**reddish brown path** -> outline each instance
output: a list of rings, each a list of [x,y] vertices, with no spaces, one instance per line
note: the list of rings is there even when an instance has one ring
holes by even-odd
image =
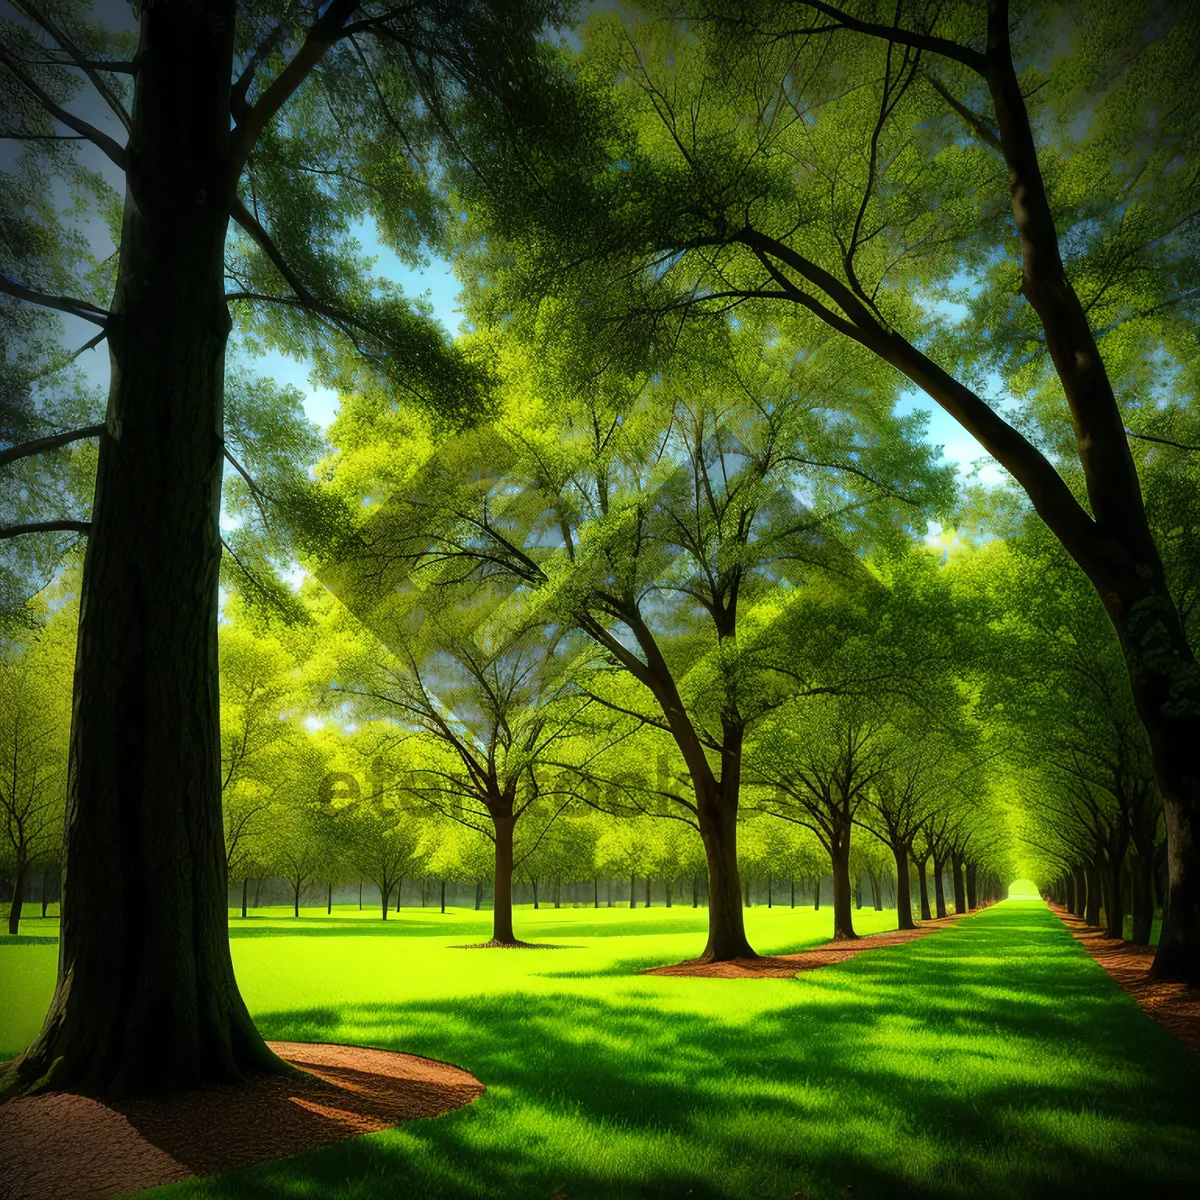
[[[808,951],[788,955],[762,956],[752,959],[745,958],[716,963],[696,959],[643,971],[647,975],[713,978],[792,978],[800,973],[847,960],[868,950],[903,944],[949,927],[966,914],[950,914],[945,917],[920,924],[916,930],[891,932],[863,936],[856,939],[831,941]]]
[[[68,1091],[12,1100],[0,1108],[0,1196],[47,1200],[108,1197],[294,1154],[364,1133],[376,1132],[413,1118],[435,1117],[474,1101],[485,1089],[476,1078],[458,1067],[412,1055],[349,1046],[269,1043],[278,1055],[309,1073],[295,1078],[259,1077],[243,1086],[206,1089],[158,1101],[106,1103]]]
[[[1185,984],[1150,979],[1149,973],[1155,948],[1139,946],[1121,940],[1106,938],[1102,932],[1056,903],[1049,907],[1060,917],[1075,937],[1118,984],[1122,989],[1132,996],[1149,1017],[1177,1036],[1194,1051],[1200,1053],[1200,989]]]

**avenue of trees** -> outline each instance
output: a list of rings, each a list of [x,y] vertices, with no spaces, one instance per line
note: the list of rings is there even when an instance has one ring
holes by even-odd
[[[626,11],[525,0],[500,3],[141,4],[129,28],[108,28],[70,0],[16,0],[0,27],[0,77],[11,166],[0,177],[0,327],[7,363],[0,389],[0,857],[17,932],[30,878],[63,875],[59,983],[42,1033],[0,1083],[4,1092],[86,1085],[100,1094],[173,1089],[280,1068],[251,1023],[234,982],[226,930],[230,883],[247,909],[256,880],[286,881],[295,913],[312,890],[367,884],[385,919],[408,880],[458,880],[492,896],[495,944],[514,944],[514,886],[550,903],[590,880],[594,904],[618,882],[708,906],[708,959],[753,956],[742,916],[751,884],[805,893],[830,876],[835,936],[852,938],[856,892],[894,896],[900,928],[990,899],[1021,873],[1108,932],[1146,943],[1162,909],[1155,975],[1200,983],[1200,675],[1194,659],[1200,562],[1197,270],[1200,15],[1187,3],[1067,4],[687,0]],[[453,341],[362,252],[364,226],[406,264],[453,255],[467,320]],[[1003,469],[998,483],[958,477],[927,438],[914,387],[961,424]],[[341,404],[325,434],[305,420],[299,394],[254,373],[261,347],[304,359]],[[108,396],[95,394],[63,340],[64,317],[111,359]]]

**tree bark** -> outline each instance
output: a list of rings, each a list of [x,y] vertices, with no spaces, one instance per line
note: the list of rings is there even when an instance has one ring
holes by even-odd
[[[516,941],[513,928],[512,900],[513,850],[514,818],[502,817],[494,820],[495,842],[495,873],[493,911],[493,927],[492,942],[501,945],[515,945]]]
[[[441,913],[445,914],[445,904],[446,882],[444,878],[440,882],[440,891]]]
[[[293,884],[294,896],[294,917],[299,919],[300,913],[300,904],[301,884]]]
[[[941,919],[947,917],[947,912],[945,900],[944,877],[944,864],[935,857],[933,862],[934,876],[935,907],[937,918]]]
[[[820,907],[820,896],[822,880],[820,876],[814,877],[814,900],[813,907],[814,911],[819,911]]]
[[[1068,911],[1075,912],[1075,883],[1073,874],[1069,869],[1064,875],[1063,881],[1064,893],[1064,904]]]
[[[241,915],[242,919],[246,919],[247,915],[248,897],[248,878],[244,878],[242,884],[241,907]]]
[[[645,878],[645,898],[644,907],[647,908],[651,907],[651,878],[649,874]]]
[[[973,911],[978,907],[977,880],[977,865],[973,862],[966,864],[965,873],[965,879],[968,911]]]
[[[8,924],[8,932],[10,936],[17,936],[23,908],[27,867],[23,860],[18,860],[15,875],[12,900]]]
[[[594,909],[600,908],[598,886],[598,877],[594,877],[593,881],[594,887],[593,889],[594,893]]]
[[[932,916],[928,886],[928,877],[926,869],[926,858],[916,863],[918,873],[920,908],[921,919],[925,921],[931,920]]]
[[[630,894],[629,906],[631,910],[636,909],[636,875],[631,872],[630,881]]]
[[[1107,894],[1105,908],[1105,937],[1124,940],[1124,920],[1125,910],[1123,880],[1124,854],[1119,858],[1109,855],[1105,868],[1107,876]]]
[[[833,878],[834,908],[834,940],[849,940],[858,937],[853,928],[852,903],[853,897],[849,869],[849,845],[848,838],[844,844],[835,845],[831,857]]]
[[[332,909],[332,881],[328,881],[327,906],[327,915],[331,915]]]
[[[709,922],[708,938],[702,957],[707,961],[728,961],[739,958],[757,958],[745,935],[740,883],[737,859],[736,826],[736,809],[723,811],[711,802],[701,805],[701,835],[705,848],[708,870]]]
[[[172,1091],[239,1079],[252,1070],[285,1071],[254,1028],[236,985],[229,949],[226,864],[221,809],[217,666],[217,599],[221,547],[218,525],[223,458],[224,361],[230,321],[224,296],[224,247],[233,189],[228,152],[235,13],[233,0],[205,4],[142,4],[123,224],[108,339],[112,367],[108,409],[99,454],[80,605],[66,806],[65,867],[58,982],[41,1034],[0,1081],[0,1093],[72,1087],[103,1095]]]
[[[962,860],[953,855],[951,859],[952,873],[952,879],[955,909],[956,914],[963,914],[967,912],[967,905],[965,883]]]
[[[897,875],[897,884],[896,891],[898,930],[911,930],[916,928],[912,913],[908,854],[905,846],[892,846]]]
[[[1100,868],[1096,862],[1092,861],[1087,868],[1087,901],[1085,913],[1085,919],[1088,926],[1100,928],[1101,893],[1100,882]]]
[[[1073,911],[1076,916],[1084,918],[1086,911],[1088,883],[1087,874],[1083,866],[1075,866],[1073,870],[1075,885],[1075,895],[1076,905]]]

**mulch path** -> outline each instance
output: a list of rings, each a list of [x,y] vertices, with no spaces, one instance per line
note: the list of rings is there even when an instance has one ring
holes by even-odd
[[[1155,952],[1154,948],[1139,946],[1121,940],[1106,938],[1102,932],[1055,903],[1049,907],[1059,916],[1074,936],[1124,991],[1132,997],[1149,1017],[1178,1037],[1194,1052],[1200,1053],[1200,989],[1186,984],[1151,979],[1149,975]]]
[[[305,1077],[255,1077],[245,1085],[210,1088],[160,1100],[104,1102],[67,1091],[11,1100],[0,1109],[0,1200],[107,1197],[296,1154],[354,1136],[383,1130],[406,1120],[438,1116],[472,1102],[486,1089],[474,1076],[456,1066],[413,1055],[351,1046],[269,1042],[276,1054],[310,1074]]]
[[[853,940],[834,940],[810,950],[794,954],[743,958],[722,962],[712,962],[696,959],[643,971],[646,975],[733,979],[750,978],[792,978],[800,973],[847,960],[869,950],[903,944],[945,929],[967,914],[948,914],[946,918],[939,918],[920,924],[917,929],[861,936]]]

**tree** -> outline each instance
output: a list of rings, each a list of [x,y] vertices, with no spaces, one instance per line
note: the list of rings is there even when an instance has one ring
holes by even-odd
[[[4,831],[3,855],[12,872],[13,892],[8,924],[9,935],[18,935],[26,886],[32,866],[57,850],[63,817],[67,731],[69,723],[69,692],[65,685],[71,660],[70,643],[77,610],[74,603],[62,604],[52,616],[43,609],[41,626],[0,641],[0,785],[0,819]]]
[[[322,577],[349,609],[390,646],[391,655],[359,639],[357,656],[342,659],[334,698],[349,696],[358,714],[395,729],[396,742],[411,736],[403,785],[431,809],[487,838],[495,847],[492,945],[517,945],[512,918],[512,878],[574,797],[570,781],[561,775],[559,747],[576,733],[579,714],[591,702],[579,693],[567,669],[567,642],[562,629],[531,617],[495,587],[426,589],[397,596],[373,572],[357,570],[353,561],[326,568]]]
[[[694,340],[689,368],[661,378],[614,378],[576,388],[571,376],[540,365],[555,357],[497,339],[506,358],[508,418],[485,433],[443,445],[393,499],[367,520],[362,555],[382,577],[402,564],[429,587],[497,580],[524,590],[545,620],[581,630],[596,646],[585,689],[600,706],[670,736],[687,772],[688,786],[670,792],[674,817],[696,825],[708,855],[710,929],[704,956],[718,960],[752,955],[744,929],[735,849],[742,752],[748,726],[794,688],[784,646],[802,633],[805,586],[813,580],[858,569],[848,544],[901,542],[922,504],[947,501],[950,481],[915,440],[917,425],[892,413],[893,392],[860,389],[860,377],[813,346],[809,355],[762,355],[760,328]],[[835,410],[852,406],[871,435],[855,442]]]
[[[1131,391],[1158,373],[1158,354],[1183,351],[1197,307],[1195,174],[1178,168],[1196,148],[1194,60],[1200,27],[1190,6],[1114,5],[1090,9],[1071,53],[1045,23],[999,2],[921,8],[877,0],[845,7],[822,0],[726,4],[701,0],[659,20],[605,13],[587,29],[577,74],[602,115],[590,150],[547,163],[540,177],[545,204],[518,207],[510,192],[487,203],[476,256],[499,306],[532,299],[535,279],[559,292],[610,298],[606,319],[621,311],[667,340],[686,309],[696,315],[796,308],[894,368],[959,422],[1015,479],[1038,514],[1089,580],[1118,635],[1139,718],[1146,729],[1167,820],[1170,898],[1153,971],[1157,977],[1200,982],[1200,780],[1192,747],[1200,742],[1200,679],[1188,619],[1150,522],[1110,363],[1129,368]],[[990,366],[1024,391],[1049,390],[1070,457],[1043,448],[981,393]],[[957,298],[969,311],[962,338],[929,314],[927,299]],[[1087,115],[1087,134],[1066,136]]]
[[[270,343],[329,365],[331,352],[348,351],[359,372],[382,374],[444,413],[469,413],[478,394],[475,378],[427,320],[365,270],[351,229],[354,218],[371,214],[386,241],[412,262],[422,236],[437,237],[439,211],[430,186],[430,147],[453,128],[458,98],[472,92],[519,113],[539,54],[536,38],[553,6],[431,3],[407,6],[340,0],[325,5],[140,4],[137,37],[109,36],[77,11],[21,0],[0,29],[0,63],[6,97],[16,97],[13,135],[62,159],[61,135],[79,139],[123,179],[125,202],[112,228],[118,251],[91,299],[79,279],[65,296],[4,276],[4,295],[86,319],[105,336],[114,367],[103,428],[69,431],[62,438],[98,435],[99,449],[84,571],[70,761],[61,978],[42,1034],[7,1073],[7,1091],[85,1083],[99,1092],[190,1087],[281,1067],[257,1034],[238,995],[227,944],[218,774],[217,591],[222,546],[218,524],[224,446],[223,387],[231,302],[248,330]],[[103,115],[90,120],[72,103],[82,86]],[[34,441],[14,451],[26,456],[45,448]],[[136,908],[136,922],[111,919]]]

